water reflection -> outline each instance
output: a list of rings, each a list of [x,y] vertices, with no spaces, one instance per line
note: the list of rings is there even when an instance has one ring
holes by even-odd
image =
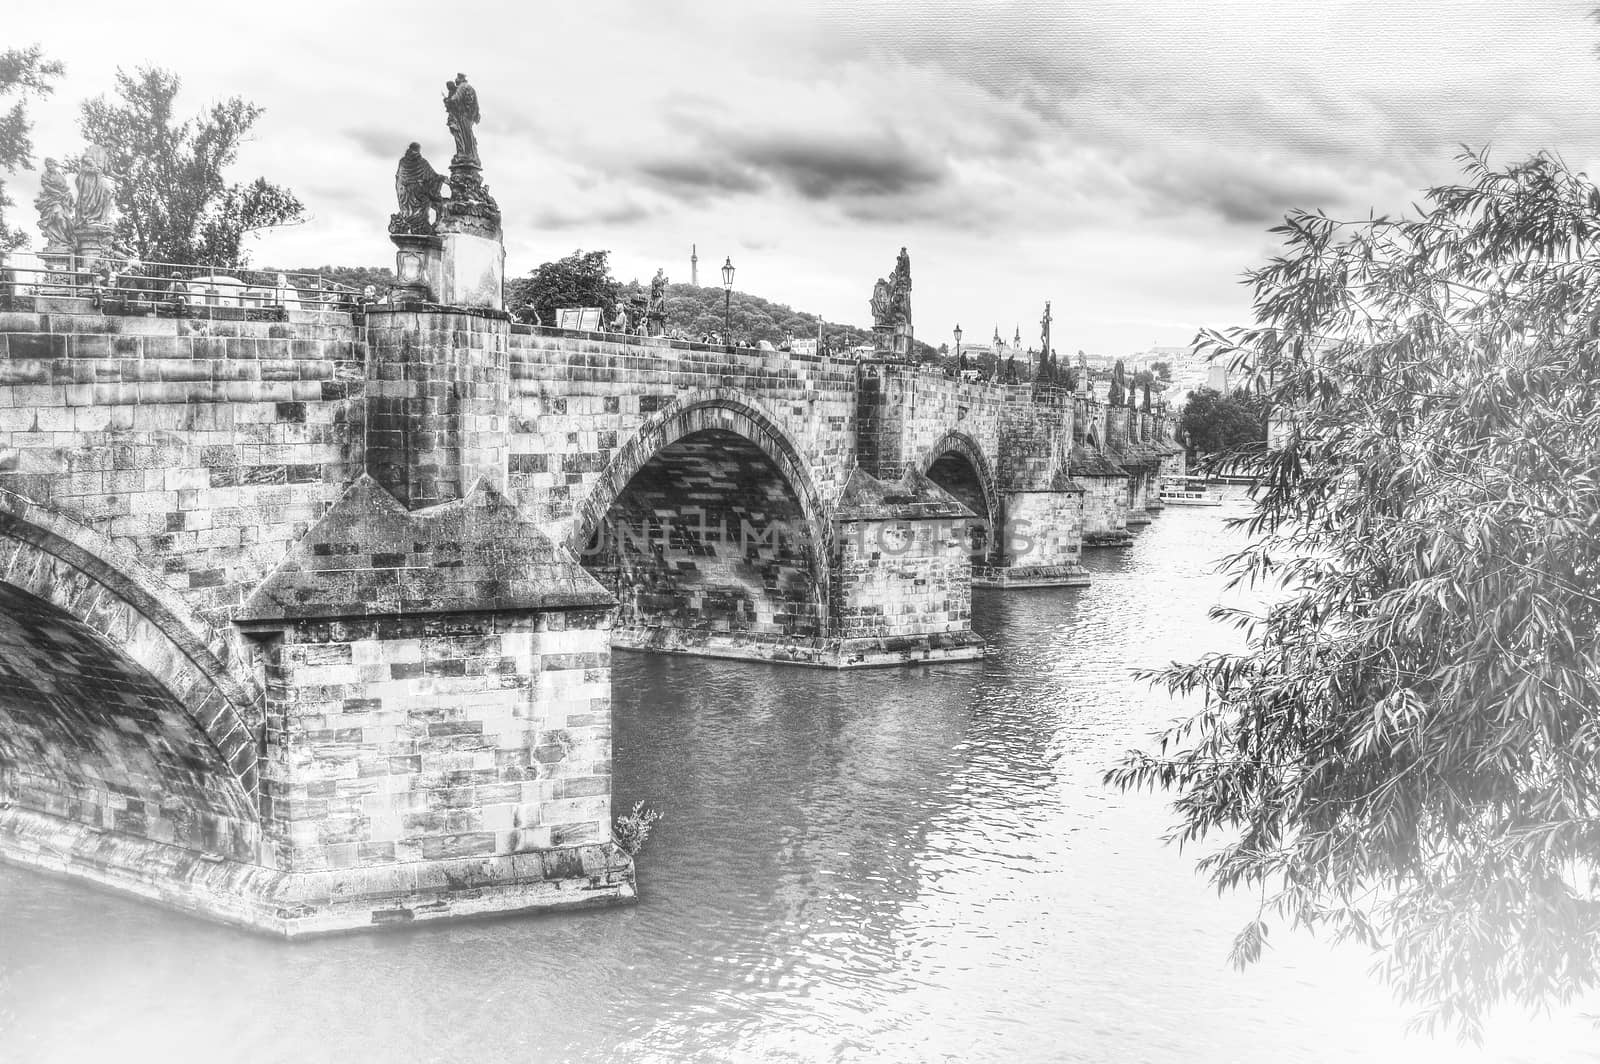
[[[172,916],[125,900],[0,867],[0,1060],[675,1060],[1023,1060],[1196,1062],[1600,1060],[1593,1029],[1574,1019],[1505,1023],[1486,1054],[1401,1037],[1404,1015],[1365,977],[1363,957],[1289,937],[1249,974],[1226,969],[1227,942],[1250,909],[1248,898],[1217,899],[1181,857],[1155,842],[1170,817],[1159,798],[1110,792],[1098,784],[1104,766],[1182,708],[1128,679],[1128,671],[1219,647],[1231,636],[1204,620],[1221,582],[1207,564],[1227,546],[1217,511],[1169,511],[1127,550],[1090,555],[1090,589],[978,594],[974,625],[992,641],[992,659],[971,665],[848,674],[634,655],[619,658],[615,682],[617,806],[644,799],[666,812],[639,865],[643,902],[633,909],[541,919],[513,919],[285,945]]]

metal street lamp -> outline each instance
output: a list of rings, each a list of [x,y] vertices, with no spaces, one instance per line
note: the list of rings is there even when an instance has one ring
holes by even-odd
[[[958,376],[964,371],[965,365],[960,346],[962,335],[962,330],[958,322],[953,330],[953,334],[956,344],[956,351],[957,355],[956,366],[958,372]]]
[[[732,345],[731,328],[731,289],[734,283],[735,269],[729,256],[721,270],[722,278],[725,289],[725,340],[728,344]]]

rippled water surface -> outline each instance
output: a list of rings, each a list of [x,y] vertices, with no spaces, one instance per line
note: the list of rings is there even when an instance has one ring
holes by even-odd
[[[1127,551],[1089,556],[1095,582],[1090,589],[976,594],[975,623],[994,649],[984,664],[846,674],[621,654],[615,668],[617,809],[643,798],[666,814],[640,860],[639,906],[573,916],[509,919],[285,945],[0,866],[0,1061],[173,1061],[898,1060],[1148,1062],[1600,1061],[1600,1033],[1576,1016],[1501,1020],[1484,1052],[1403,1034],[1406,1013],[1366,977],[1364,956],[1281,935],[1259,967],[1240,975],[1225,965],[1231,936],[1252,911],[1248,899],[1216,896],[1157,836],[1169,819],[1161,797],[1110,792],[1098,783],[1103,767],[1179,709],[1130,679],[1128,670],[1227,646],[1231,635],[1204,619],[1222,584],[1208,564],[1230,546],[1219,510],[1168,510]]]

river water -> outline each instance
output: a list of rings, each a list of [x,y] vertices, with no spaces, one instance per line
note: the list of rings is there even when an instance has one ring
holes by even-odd
[[[1223,585],[1209,564],[1232,544],[1219,509],[1168,510],[1127,550],[1088,556],[1095,584],[1086,590],[976,593],[974,624],[994,649],[982,664],[838,674],[755,664],[619,654],[614,668],[616,809],[643,798],[665,815],[640,858],[638,906],[578,915],[500,920],[283,944],[0,866],[0,1061],[464,1061],[625,1060],[1237,1062],[1600,1061],[1600,1032],[1573,1012],[1550,1018],[1500,1017],[1483,1052],[1403,1032],[1407,1013],[1367,976],[1365,956],[1280,932],[1261,964],[1241,975],[1225,963],[1232,935],[1253,910],[1248,898],[1218,897],[1158,835],[1170,819],[1163,797],[1112,792],[1099,784],[1102,768],[1181,708],[1129,678],[1129,670],[1228,646],[1233,635],[1204,617]]]

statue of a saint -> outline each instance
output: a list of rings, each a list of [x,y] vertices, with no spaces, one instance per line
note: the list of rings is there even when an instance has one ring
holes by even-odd
[[[903,332],[909,337],[911,322],[911,312],[909,296],[912,287],[908,252],[903,246],[896,260],[896,265],[890,279],[891,296],[889,307],[889,319],[896,327],[897,337]]]
[[[55,159],[46,158],[40,180],[40,191],[34,202],[39,214],[39,229],[45,240],[47,251],[70,251],[73,245],[73,217],[75,213],[74,194],[68,181]]]
[[[474,128],[481,118],[475,89],[468,82],[465,74],[459,72],[453,81],[447,81],[444,103],[448,115],[447,125],[455,141],[455,153],[451,162],[452,167],[461,164],[480,165]]]
[[[76,185],[77,195],[75,224],[78,231],[93,227],[109,229],[115,222],[115,193],[107,167],[106,150],[98,145],[89,145],[76,169]]]
[[[391,217],[390,232],[429,232],[432,224],[428,212],[431,207],[436,221],[443,204],[440,190],[446,178],[436,172],[421,154],[419,144],[412,141],[399,161],[395,175],[395,189],[399,210]]]
[[[666,288],[668,281],[663,268],[659,268],[652,280],[646,316],[648,325],[648,330],[651,335],[663,335],[665,331],[666,307]]]
[[[891,290],[889,282],[885,279],[879,278],[876,282],[870,304],[875,326],[889,324],[889,318],[891,299]]]

